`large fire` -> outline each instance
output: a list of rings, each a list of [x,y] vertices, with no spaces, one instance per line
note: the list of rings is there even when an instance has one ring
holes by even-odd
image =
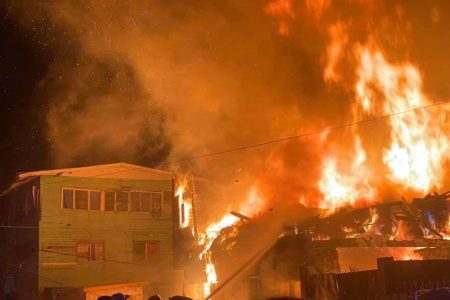
[[[233,215],[227,213],[217,222],[213,222],[207,226],[205,230],[199,235],[199,243],[203,248],[199,258],[204,260],[206,265],[205,270],[207,280],[204,285],[204,294],[206,298],[211,292],[213,287],[218,283],[218,279],[215,267],[212,259],[210,250],[213,243],[219,236],[222,230],[227,227],[235,225],[240,219]],[[247,198],[240,204],[239,211],[247,217],[252,217],[258,214],[265,205],[265,200],[260,195],[256,186],[253,186],[250,191]]]
[[[442,186],[445,172],[445,165],[450,153],[450,137],[448,133],[449,127],[440,111],[436,109],[417,109],[433,103],[423,94],[421,76],[419,70],[410,63],[395,65],[388,62],[379,48],[359,45],[355,47],[357,66],[355,92],[356,98],[354,110],[356,120],[362,116],[378,116],[389,115],[388,122],[390,133],[390,142],[382,152],[382,161],[389,169],[386,179],[404,191],[409,190],[414,192],[427,193]],[[324,160],[321,180],[319,182],[319,187],[324,197],[319,205],[331,211],[344,205],[353,205],[358,201],[363,201],[367,204],[372,202],[375,198],[376,194],[375,184],[369,181],[370,167],[365,163],[367,151],[363,148],[359,134],[354,129],[355,148],[353,161],[345,163],[352,166],[344,173],[337,169],[337,159],[328,157]],[[333,51],[327,52],[330,57],[325,74],[325,79],[337,78],[332,67],[335,63],[336,57],[339,47],[335,46]]]
[[[203,287],[203,292],[205,297],[209,295],[214,287],[218,282],[215,266],[212,259],[211,246],[218,237],[223,229],[234,225],[239,222],[240,219],[232,214],[226,213],[220,220],[214,221],[207,225],[203,231],[199,233],[197,243],[202,249],[198,257],[206,264],[204,269],[206,280]],[[192,209],[192,203],[190,203],[185,194],[188,187],[188,184],[186,180],[180,180],[175,194],[178,198],[180,212],[180,217],[179,222],[180,228],[193,228]],[[264,208],[265,201],[260,195],[255,185],[251,189],[246,200],[240,204],[239,211],[244,215],[250,217],[254,216]]]
[[[331,212],[345,205],[355,205],[358,200],[370,201],[374,199],[376,194],[375,189],[370,186],[368,181],[364,164],[366,157],[366,153],[362,147],[360,139],[356,137],[355,146],[355,158],[348,173],[344,175],[341,174],[337,168],[337,158],[329,157],[324,160],[322,177],[318,184],[323,195],[323,199],[318,206]]]
[[[324,48],[321,60],[323,67],[322,78],[327,85],[340,86],[352,94],[351,113],[348,117],[354,122],[350,127],[348,133],[353,146],[346,149],[333,146],[333,141],[326,136],[321,144],[328,144],[321,154],[318,164],[322,167],[315,187],[321,196],[313,200],[302,201],[322,210],[329,216],[345,206],[354,207],[369,206],[382,201],[379,197],[382,193],[381,189],[387,186],[399,193],[420,194],[428,194],[442,189],[450,155],[450,125],[442,111],[450,112],[447,104],[441,109],[432,108],[433,101],[425,94],[420,69],[406,59],[400,63],[391,60],[375,36],[371,36],[365,41],[353,41],[350,32],[351,20],[340,20],[329,23],[321,20],[332,4],[330,0],[308,1],[304,3],[307,13],[312,19],[312,23],[328,34],[328,43]],[[208,296],[219,281],[212,258],[211,247],[224,228],[236,225],[240,219],[230,214],[225,214],[222,218],[206,226],[204,231],[199,234],[199,243],[203,249],[199,257],[205,261],[206,282],[204,294]],[[379,211],[375,208],[370,208],[370,215],[362,222],[363,234],[376,236],[388,233],[390,239],[403,241],[414,238],[405,220],[393,218],[387,222],[381,220]],[[264,7],[264,12],[278,20],[278,34],[286,38],[292,33],[291,24],[300,14],[296,9],[300,4],[290,0],[273,0]],[[380,130],[387,130],[382,146],[373,145],[356,124],[367,119],[372,119],[381,124]],[[253,216],[266,204],[264,197],[259,196],[257,189],[253,187],[240,209],[243,214]],[[352,75],[345,79],[339,67],[344,63],[349,62]],[[342,227],[347,238],[360,237],[362,233],[354,233],[351,228]],[[444,238],[448,238],[450,230],[450,218],[445,230],[436,229]],[[413,252],[398,254],[404,259],[418,258]],[[317,233],[315,239],[327,239],[331,237]],[[368,159],[369,153],[379,153],[378,157]],[[299,192],[294,198],[305,199],[305,195]],[[434,226],[433,222],[428,222],[429,229]],[[183,228],[188,225],[182,221]],[[358,1],[362,5],[367,1]],[[184,203],[182,195],[179,200]],[[428,228],[420,228],[426,232]]]
[[[434,188],[440,188],[443,181],[445,160],[449,158],[450,138],[448,132],[449,128],[445,123],[440,110],[434,109],[423,109],[394,116],[389,119],[391,141],[389,147],[383,150],[383,161],[390,169],[389,179],[402,186],[423,193],[429,192]],[[405,63],[401,65],[394,65],[388,62],[380,50],[367,47],[360,47],[358,51],[359,64],[357,73],[358,77],[355,90],[357,95],[358,103],[367,114],[395,114],[432,104],[422,92],[422,84],[421,75],[418,69],[410,63]]]

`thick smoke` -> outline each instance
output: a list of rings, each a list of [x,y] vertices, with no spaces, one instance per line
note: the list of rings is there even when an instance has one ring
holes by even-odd
[[[47,116],[48,133],[56,166],[96,163],[122,160],[163,167],[165,162],[298,134],[336,124],[346,123],[351,119],[352,87],[354,80],[354,54],[349,53],[335,66],[340,75],[340,84],[331,84],[323,77],[327,47],[332,39],[330,25],[337,23],[347,30],[349,42],[367,43],[375,39],[394,62],[410,59],[424,71],[426,90],[436,99],[449,98],[450,90],[445,80],[450,74],[447,54],[448,40],[433,39],[428,31],[443,36],[448,30],[448,3],[444,1],[296,1],[105,1],[15,1],[10,1],[11,15],[27,28],[39,31],[38,42],[47,45],[55,54],[55,60],[40,86],[52,103]],[[323,149],[348,149],[352,144],[348,130],[342,130],[325,136],[313,136],[303,139],[174,165],[170,167],[219,180],[232,185],[220,208],[214,203],[220,213],[233,202],[240,202],[250,186],[257,183],[269,200],[281,203],[297,202],[301,196],[310,199],[317,198],[317,184]],[[281,9],[269,9],[270,2],[291,3],[293,14]],[[383,135],[375,139],[363,139],[363,144],[383,143]],[[370,136],[379,127],[373,126]],[[368,159],[380,161],[378,157]]]

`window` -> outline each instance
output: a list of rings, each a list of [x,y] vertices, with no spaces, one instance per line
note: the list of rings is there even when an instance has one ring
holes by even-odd
[[[109,192],[105,192],[105,211],[115,211],[115,200],[116,194],[115,192],[111,192],[107,191]]]
[[[160,193],[152,193],[151,204],[151,210],[152,214],[156,216],[160,216],[162,211],[162,194]]]
[[[76,250],[77,260],[80,261],[100,261],[104,260],[104,242],[102,241],[81,241],[76,243]]]
[[[102,192],[98,190],[91,190],[68,188],[62,188],[62,208],[66,209],[87,210],[96,210],[98,211],[102,209]]]
[[[75,209],[83,210],[87,210],[88,208],[88,191],[80,190],[75,190]]]
[[[146,244],[146,259],[148,260],[155,259],[159,258],[160,250],[160,242],[158,241],[147,241]]]
[[[77,260],[80,261],[88,261],[90,256],[90,242],[77,242],[76,246],[76,250]]]
[[[137,192],[130,192],[130,211],[135,212],[137,212],[141,211],[141,193]]]
[[[89,209],[92,210],[100,210],[101,208],[101,192],[99,191],[90,191],[89,194]]]
[[[61,198],[61,207],[64,209],[87,210],[91,211],[132,212],[144,212],[151,213],[153,217],[160,217],[162,213],[163,203],[163,192],[157,192],[125,191],[109,191],[93,190],[73,188],[63,188]]]
[[[63,205],[62,203],[63,208],[73,209],[74,208],[73,199],[73,190],[69,189],[63,189],[63,196],[62,194],[63,200]]]
[[[129,210],[128,205],[128,192],[125,192],[121,191],[116,193],[117,197],[116,202],[116,211],[127,211]]]
[[[152,240],[148,241],[134,241],[133,249],[134,259],[136,261],[142,261],[158,259],[160,255],[160,241]]]
[[[96,261],[103,261],[104,259],[104,242],[97,241],[92,243],[91,244],[91,260]]]
[[[144,212],[150,212],[151,210],[151,193],[141,193],[141,211]]]

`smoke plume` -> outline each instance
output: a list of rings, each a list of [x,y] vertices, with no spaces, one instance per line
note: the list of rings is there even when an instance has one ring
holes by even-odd
[[[36,43],[54,52],[54,60],[40,85],[41,91],[50,101],[47,117],[47,133],[52,146],[52,155],[55,166],[85,164],[123,160],[164,168],[164,162],[242,146],[293,135],[347,122],[354,116],[351,108],[355,97],[353,89],[356,59],[348,44],[377,44],[393,64],[411,60],[423,71],[425,89],[432,99],[450,98],[450,88],[446,81],[450,74],[448,55],[448,39],[433,38],[448,33],[449,3],[442,1],[372,1],[367,0],[327,1],[262,0],[254,1],[88,1],[9,1],[10,15],[26,28],[36,33]],[[317,186],[324,151],[333,149],[344,162],[353,143],[349,138],[353,129],[345,129],[336,132],[173,165],[175,169],[190,172],[231,184],[232,188],[222,208],[241,201],[249,186],[258,185],[269,201],[284,203],[302,201],[307,204],[320,195]],[[368,148],[386,144],[386,134],[380,133],[380,124],[365,129],[371,138],[362,137],[362,145]],[[382,161],[380,156],[369,151],[368,161]],[[383,169],[378,162],[375,169]]]

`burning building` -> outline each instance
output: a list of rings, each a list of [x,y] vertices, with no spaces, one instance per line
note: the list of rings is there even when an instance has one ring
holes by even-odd
[[[429,195],[423,198],[417,198],[412,202],[394,201],[386,202],[366,208],[342,210],[331,215],[325,216],[314,215],[311,210],[301,212],[303,218],[291,219],[292,225],[284,228],[269,241],[255,235],[264,235],[270,231],[261,217],[253,219],[242,218],[230,227],[224,228],[211,247],[212,255],[219,278],[224,278],[224,287],[220,281],[215,287],[220,287],[214,295],[213,299],[249,299],[260,300],[272,297],[287,297],[311,299],[374,299],[378,297],[409,297],[422,290],[441,287],[448,287],[450,276],[442,266],[450,262],[450,246],[448,220],[450,205],[450,192],[439,195]],[[398,263],[392,265],[387,277],[372,270],[380,269],[376,260],[385,257],[391,257],[401,261],[411,261],[411,265]],[[403,268],[415,270],[408,279],[401,277],[396,268]],[[255,244],[259,250],[250,256],[245,252]],[[351,275],[362,282],[351,285]],[[371,285],[371,290],[361,288],[360,284]],[[230,271],[229,264],[240,266]],[[389,285],[387,289],[380,286]]]
[[[125,1],[57,1],[51,2],[16,0],[7,2],[7,13],[26,29],[44,31],[38,45],[52,44],[57,55],[39,86],[50,99],[45,114],[51,153],[57,165],[79,160],[94,161],[120,156],[135,161],[145,158],[149,165],[170,166],[179,172],[198,174],[225,183],[219,197],[205,196],[193,180],[181,180],[169,191],[176,195],[177,210],[172,205],[174,242],[179,241],[181,250],[175,257],[175,264],[185,269],[185,293],[200,299],[220,290],[232,298],[258,297],[309,294],[308,277],[345,271],[360,271],[376,267],[375,257],[392,255],[396,258],[447,258],[448,218],[448,194],[442,193],[449,188],[450,128],[448,42],[449,3],[444,1],[366,0],[275,0],[248,1],[230,0],[217,2]],[[232,293],[223,288],[238,270],[246,274],[241,282],[233,283]],[[108,247],[89,242],[85,249],[108,253]],[[141,254],[158,249],[157,242],[147,246],[140,243]],[[68,186],[67,195],[91,195]],[[93,190],[94,197],[106,197],[107,190]],[[118,224],[124,223],[125,212],[117,212]],[[124,195],[121,189],[115,193],[122,204]],[[348,261],[358,256],[360,264]]]
[[[1,195],[0,203],[1,207],[1,273],[3,278],[11,278],[17,299],[36,299],[44,295],[50,299],[82,299],[86,287],[86,299],[95,299],[102,294],[112,294],[119,291],[131,294],[134,299],[142,299],[151,292],[172,295],[177,291],[173,266],[174,256],[174,207],[174,173],[123,163],[111,164],[76,168],[20,173],[15,183]]]

